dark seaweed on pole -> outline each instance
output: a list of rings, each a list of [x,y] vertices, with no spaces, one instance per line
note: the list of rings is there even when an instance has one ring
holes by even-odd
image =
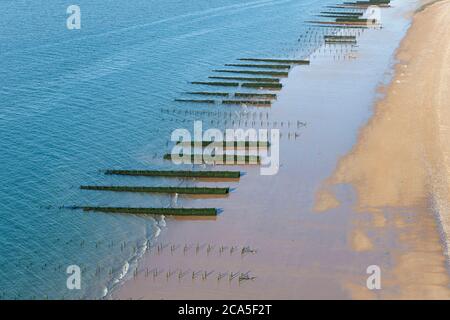
[[[254,83],[244,83],[241,85],[242,87],[253,88],[265,89],[272,90],[281,90],[283,85],[281,84],[271,83],[267,83],[258,82]]]
[[[215,76],[209,76],[208,78],[212,79],[229,80],[241,81],[258,82],[272,82],[277,83],[281,80],[277,78],[272,78],[252,77],[235,77]]]
[[[124,192],[154,193],[184,194],[201,195],[224,195],[229,193],[229,188],[203,187],[155,187],[133,186],[81,186],[80,189],[85,190],[101,191]]]
[[[247,105],[266,106],[271,106],[272,102],[269,100],[222,100],[222,104],[235,105]]]
[[[193,147],[198,146],[196,145],[203,147],[209,146],[226,147],[230,146],[235,147],[241,146],[246,147],[266,147],[270,146],[270,142],[266,141],[222,141],[218,142],[214,141],[178,141],[177,144],[184,145],[190,145]]]
[[[244,61],[262,62],[275,63],[295,64],[303,65],[307,65],[311,63],[310,62],[309,60],[299,60],[281,59],[277,59],[259,58],[241,58],[237,60]]]
[[[363,15],[363,12],[353,12],[335,11],[323,11],[319,13],[321,14],[325,14],[334,15],[334,14],[343,15],[359,17]]]
[[[236,93],[235,92],[234,97],[239,98],[256,98],[263,99],[261,98],[270,99],[275,99],[277,98],[277,94],[265,93]]]
[[[324,35],[324,39],[326,44],[355,44],[357,43],[356,38],[356,36],[351,36],[333,35]]]
[[[260,156],[253,156],[245,155],[247,156],[235,155],[216,155],[211,157],[211,162],[215,163],[219,161],[226,165],[231,164],[239,164],[242,162],[243,164],[256,163],[260,163]],[[200,158],[204,163],[209,162],[207,158],[205,162],[203,154],[192,154],[186,156],[193,162],[196,158]],[[172,157],[177,154],[165,154],[163,157],[164,160],[172,160]],[[179,154],[176,156],[182,157],[185,155]]]
[[[244,68],[253,68],[272,69],[289,69],[292,67],[289,65],[271,64],[225,64],[225,66],[237,67]]]
[[[340,35],[324,35],[324,39],[329,40],[355,40],[356,42],[356,36]]]
[[[238,87],[239,85],[239,83],[233,82],[202,82],[194,81],[196,82],[191,82],[191,84],[203,85],[212,86],[217,86],[234,87]]]
[[[315,24],[334,27],[339,27],[344,29],[348,28],[349,29],[353,28],[360,29],[366,29],[368,28],[367,23],[362,22],[350,21],[345,21],[341,22],[335,21],[304,21],[307,23]]]
[[[201,91],[197,91],[195,92],[186,92],[186,94],[193,95],[198,95],[211,96],[215,96],[228,97],[229,95],[229,93],[221,92],[213,92]]]
[[[104,174],[111,175],[119,175],[136,176],[159,177],[189,178],[240,178],[242,172],[238,171],[190,171],[154,170],[106,170]]]
[[[245,74],[258,75],[262,75],[280,77],[288,77],[288,72],[265,71],[245,70],[231,70],[217,69],[212,71],[215,71],[213,72],[228,73]]]
[[[73,207],[73,209],[80,209],[84,211],[92,211],[108,213],[119,213],[142,214],[162,215],[169,216],[216,216],[218,213],[218,209],[214,208],[143,208],[121,207],[106,207],[84,206],[80,206],[78,207]]]
[[[181,102],[196,103],[209,104],[213,104],[216,102],[213,100],[208,100],[192,99],[174,99],[175,102]]]

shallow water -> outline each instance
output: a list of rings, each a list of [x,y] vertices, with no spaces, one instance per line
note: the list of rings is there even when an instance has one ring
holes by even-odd
[[[328,298],[377,297],[378,293],[368,292],[366,285],[366,268],[375,263],[382,268],[385,279],[392,280],[398,252],[409,253],[401,239],[402,233],[396,228],[396,224],[407,227],[409,234],[419,234],[416,229],[425,222],[431,226],[433,221],[416,210],[407,211],[399,218],[393,210],[386,209],[386,227],[370,230],[368,236],[375,245],[375,250],[365,250],[366,235],[361,236],[357,227],[371,225],[373,218],[355,210],[357,195],[351,185],[340,185],[334,189],[341,206],[320,214],[315,209],[317,192],[335,169],[340,158],[351,150],[357,139],[359,129],[364,126],[372,114],[374,101],[382,96],[378,89],[389,82],[392,76],[396,50],[410,23],[410,14],[417,4],[416,1],[393,1],[393,8],[383,10],[383,28],[379,30],[367,30],[358,36],[358,47],[347,51],[335,46],[322,47],[311,55],[311,66],[299,66],[292,71],[277,101],[268,112],[269,127],[281,128],[283,136],[280,145],[280,170],[276,176],[261,176],[257,168],[244,168],[247,174],[237,183],[232,184],[236,189],[228,201],[202,200],[203,205],[224,207],[224,212],[213,222],[198,221],[187,223],[168,220],[168,229],[160,239],[164,244],[211,244],[216,246],[248,246],[259,249],[257,254],[244,257],[214,252],[209,255],[204,250],[197,255],[192,250],[186,254],[171,254],[169,250],[160,256],[151,251],[141,265],[141,269],[158,267],[167,270],[212,270],[223,272],[251,271],[257,280],[237,285],[227,281],[219,282],[214,278],[208,281],[154,279],[142,276],[135,281],[127,282],[117,296],[121,298],[209,298],[258,299]],[[420,236],[438,245],[436,229],[420,230]],[[382,290],[385,297],[396,297],[399,288],[394,284]],[[305,122],[306,126],[296,127],[297,121]],[[296,138],[288,135],[296,132],[300,135]]]
[[[333,1],[240,1],[234,0],[182,2],[178,1],[78,1],[82,14],[81,30],[66,30],[66,6],[56,1],[17,1],[7,0],[0,3],[0,96],[0,162],[2,167],[0,173],[0,289],[1,298],[99,298],[123,273],[123,267],[133,261],[164,225],[149,217],[99,214],[57,209],[61,206],[77,204],[163,206],[171,205],[172,199],[167,196],[150,196],[79,191],[78,186],[82,184],[143,183],[132,178],[104,176],[99,170],[109,168],[123,168],[168,167],[160,160],[172,129],[185,125],[183,116],[166,114],[162,109],[195,108],[171,102],[182,92],[193,88],[187,82],[205,80],[212,69],[243,56],[301,57],[311,49],[298,45],[297,38],[306,28],[302,23],[322,6]],[[82,268],[82,290],[69,291],[66,287],[66,267],[74,263]],[[174,181],[161,179],[147,183],[174,183]],[[225,107],[237,111],[238,107]]]

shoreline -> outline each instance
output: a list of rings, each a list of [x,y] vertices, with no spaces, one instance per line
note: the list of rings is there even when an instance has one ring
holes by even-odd
[[[185,298],[198,299],[248,298],[261,299],[323,298],[327,299],[342,298],[378,298],[361,286],[365,281],[365,270],[362,266],[369,260],[383,259],[383,263],[391,265],[392,261],[404,256],[403,244],[389,239],[402,236],[396,228],[385,228],[387,217],[374,218],[376,224],[384,228],[389,240],[380,250],[372,250],[380,244],[373,240],[367,230],[355,229],[354,225],[367,225],[366,218],[360,219],[358,212],[348,214],[353,200],[337,201],[332,194],[327,199],[344,206],[332,213],[304,218],[295,213],[298,207],[309,206],[308,200],[293,200],[303,193],[307,199],[308,195],[295,181],[305,179],[305,172],[295,172],[297,149],[291,146],[284,164],[286,171],[277,178],[269,178],[258,187],[257,169],[247,169],[248,174],[236,185],[244,195],[235,194],[234,204],[228,205],[225,211],[228,216],[219,217],[214,225],[205,222],[193,221],[191,225],[180,224],[168,219],[169,233],[160,235],[172,246],[187,243],[201,243],[214,248],[209,255],[205,249],[199,254],[185,254],[170,252],[168,248],[157,254],[151,253],[140,266],[141,275],[158,267],[164,273],[178,270],[187,264],[190,270],[216,270],[225,267],[229,270],[249,270],[257,276],[257,281],[242,284],[199,281],[161,279],[150,281],[143,275],[125,282],[123,286],[113,293],[113,297],[121,299],[135,298],[156,299],[181,299]],[[394,216],[392,223],[409,229],[409,233],[420,232],[432,240],[425,245],[436,248],[433,226],[425,230],[415,230],[413,225]],[[217,248],[224,245],[234,245],[241,250],[246,246],[258,249],[258,254],[244,255],[221,254]],[[265,191],[280,188],[271,196],[280,198],[272,202],[259,198],[259,203],[248,204],[245,196],[256,192],[260,198]],[[398,268],[389,273],[387,282],[396,288],[388,290],[387,298],[394,297],[398,290]],[[291,89],[284,99],[280,97],[279,105],[289,100],[291,107],[283,112],[285,116],[294,114],[292,103],[294,97]],[[392,247],[397,252],[385,262],[385,250]],[[303,189],[314,189],[318,175]],[[273,212],[286,214],[273,222]],[[420,222],[426,226],[433,223],[428,218]],[[289,81],[286,89],[295,88],[293,81]],[[437,262],[435,271],[441,276],[442,272]],[[310,115],[315,122],[317,116],[313,111]],[[253,222],[239,220],[241,215]],[[333,159],[327,159],[327,166],[332,165]],[[408,259],[399,262],[409,264]],[[206,243],[216,238],[214,243]],[[300,68],[297,73],[305,71]]]
[[[400,243],[409,249],[398,255],[395,266],[390,273],[393,283],[400,288],[396,295],[381,294],[381,298],[422,299],[450,299],[448,247],[450,222],[448,207],[449,195],[448,176],[450,165],[448,154],[449,127],[448,98],[450,51],[450,41],[444,37],[450,31],[445,22],[450,19],[450,2],[445,0],[428,2],[416,11],[411,25],[396,54],[395,76],[382,99],[376,103],[374,114],[366,126],[360,130],[358,141],[352,150],[340,160],[335,171],[318,193],[316,207],[317,211],[327,211],[340,205],[331,189],[342,184],[351,185],[357,194],[357,200],[354,210],[371,216],[372,222],[363,226],[356,226],[353,232],[366,242],[360,249],[364,251],[380,250],[368,234],[390,223],[397,224]],[[365,296],[355,289],[355,297]]]

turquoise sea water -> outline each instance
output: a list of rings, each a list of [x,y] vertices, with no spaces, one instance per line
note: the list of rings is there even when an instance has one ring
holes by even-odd
[[[79,191],[80,184],[132,184],[137,182],[131,178],[106,177],[98,170],[110,168],[162,168],[168,165],[160,160],[173,129],[188,126],[181,115],[168,116],[162,109],[186,108],[192,110],[199,107],[177,104],[172,101],[184,91],[193,90],[190,81],[205,81],[213,69],[243,56],[302,57],[310,50],[298,43],[298,37],[307,30],[304,22],[330,1],[307,0],[257,1],[226,0],[166,1],[144,0],[129,1],[107,0],[92,1],[80,0],[75,3],[81,7],[81,30],[66,30],[66,8],[74,2],[5,0],[0,2],[0,228],[0,299],[47,298],[98,298],[104,296],[123,275],[127,265],[135,261],[165,222],[159,219],[126,215],[88,214],[58,207],[79,204],[154,206],[169,206],[172,200],[169,196],[149,196]],[[82,268],[82,289],[70,291],[66,286],[66,267],[74,264]],[[155,179],[147,183],[174,184],[173,180]]]

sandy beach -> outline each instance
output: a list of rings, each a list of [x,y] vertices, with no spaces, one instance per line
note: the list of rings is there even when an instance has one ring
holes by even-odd
[[[374,116],[361,131],[357,143],[350,153],[341,159],[335,172],[318,195],[317,210],[322,212],[339,205],[339,201],[329,192],[331,185],[350,184],[358,195],[354,210],[371,217],[369,223],[357,225],[352,233],[354,250],[366,251],[381,250],[382,244],[378,246],[368,234],[395,223],[400,241],[408,248],[407,252],[399,254],[392,271],[392,281],[400,286],[397,294],[381,298],[421,298],[430,299],[449,298],[448,256],[449,222],[449,153],[450,91],[450,40],[449,36],[450,1],[440,1],[426,6],[415,15],[412,25],[397,54],[398,63],[394,79],[388,88],[382,88],[386,96],[376,106]]]
[[[305,119],[309,125],[301,131],[300,139],[285,137],[281,142],[281,166],[278,175],[261,177],[258,168],[245,168],[246,175],[238,181],[216,181],[214,186],[229,186],[236,189],[226,204],[220,203],[225,211],[214,220],[167,220],[167,230],[163,229],[158,243],[146,253],[135,275],[113,293],[113,298],[126,299],[423,299],[450,298],[447,243],[450,226],[449,212],[450,124],[450,1],[442,1],[431,5],[414,15],[413,22],[396,54],[395,74],[389,86],[380,86],[374,96],[381,93],[383,97],[374,104],[372,96],[355,98],[353,93],[367,89],[363,81],[368,62],[378,59],[373,49],[392,50],[379,42],[390,31],[369,32],[362,44],[357,60],[347,59],[338,63],[329,55],[308,69],[300,67],[292,71],[295,81],[288,80],[274,108],[282,119]],[[379,264],[382,271],[382,290],[370,291],[366,286],[366,267]],[[201,199],[202,205],[216,206],[221,199]],[[373,114],[367,123],[366,110],[357,109],[366,104],[372,107]],[[351,122],[349,132],[342,130],[344,116]],[[336,84],[334,90],[327,91],[325,79]],[[394,10],[393,17],[409,18]],[[249,278],[239,281],[239,275],[244,273]],[[192,199],[187,203],[196,204],[200,199]],[[348,145],[339,141],[347,137]],[[373,67],[387,64],[384,60]],[[349,74],[354,82],[347,81]],[[396,36],[401,36],[401,26]]]

